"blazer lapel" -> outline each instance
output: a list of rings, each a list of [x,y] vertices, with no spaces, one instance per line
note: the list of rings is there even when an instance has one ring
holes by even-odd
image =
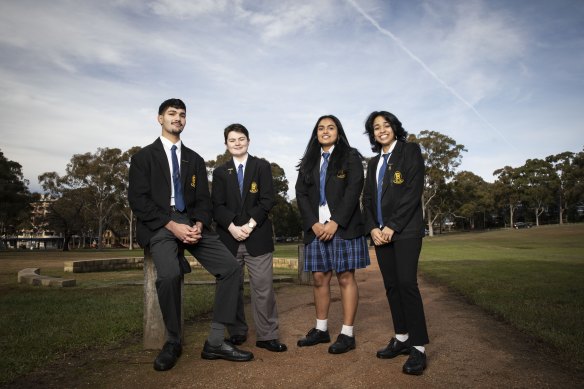
[[[395,166],[400,157],[401,152],[402,148],[402,143],[398,141],[395,146],[388,161],[388,165],[385,174],[383,182],[382,197],[388,189],[391,185],[391,184],[395,171],[394,165]]]
[[[170,173],[170,168],[166,154],[162,143],[159,138],[155,142],[154,151],[155,149],[154,157],[159,168],[169,187],[170,188],[172,184]]]
[[[248,157],[245,169],[243,184],[242,199],[242,203],[244,202],[247,195],[251,187],[251,184],[255,170],[256,162],[256,158],[248,154]]]
[[[232,193],[236,192],[235,198],[239,201],[241,201],[241,197],[239,187],[237,176],[237,169],[233,160],[233,158],[229,158],[231,159],[226,163],[226,173],[227,175],[226,180],[228,193]]]
[[[191,184],[187,182],[189,179],[187,172],[193,171],[195,169],[190,169],[190,165],[195,162],[189,160],[187,154],[186,150],[186,146],[181,142],[182,145],[181,150],[180,173],[180,177],[183,190],[183,197],[184,195],[184,191],[187,186]],[[192,178],[190,178],[190,179],[192,183]]]

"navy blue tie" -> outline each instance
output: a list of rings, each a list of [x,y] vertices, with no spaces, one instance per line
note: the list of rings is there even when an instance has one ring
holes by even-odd
[[[384,225],[383,220],[381,206],[381,198],[383,187],[383,181],[385,173],[387,169],[389,156],[392,154],[391,153],[383,154],[383,162],[380,170],[378,175],[377,186],[377,218],[378,224],[381,228]]]
[[[237,177],[240,191],[240,194],[243,195],[243,166],[241,163],[238,167],[237,173]]]
[[[177,156],[176,152],[177,146],[173,145],[171,148],[172,166],[172,178],[174,190],[175,208],[179,211],[184,211],[185,207],[183,195],[182,186],[180,178],[180,167]]]
[[[322,156],[324,160],[321,167],[320,172],[320,204],[321,206],[326,204],[325,185],[326,177],[326,173],[328,165],[328,159],[331,153],[327,152],[323,152]]]

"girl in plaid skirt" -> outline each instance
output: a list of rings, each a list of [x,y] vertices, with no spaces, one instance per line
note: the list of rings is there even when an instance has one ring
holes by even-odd
[[[330,283],[334,269],[340,287],[343,310],[343,327],[335,342],[329,348],[329,353],[337,354],[346,352],[355,348],[355,338],[353,332],[353,325],[358,303],[358,287],[354,275],[355,269],[367,267],[370,263],[367,243],[364,237],[364,227],[359,202],[364,180],[364,176],[361,153],[350,146],[340,121],[334,115],[327,115],[319,118],[313,130],[304,154],[298,166],[298,178],[296,184],[296,198],[302,218],[305,248],[304,253],[304,271],[312,271],[314,281],[314,295],[316,311],[316,326],[310,330],[306,336],[298,341],[299,347],[331,342],[328,330],[328,314],[330,303]]]

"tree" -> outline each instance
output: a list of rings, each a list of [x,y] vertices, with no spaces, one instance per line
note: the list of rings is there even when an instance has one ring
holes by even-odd
[[[122,216],[128,227],[129,244],[128,246],[131,251],[133,248],[135,217],[134,219],[133,212],[129,204],[128,197],[128,189],[129,181],[127,179],[122,182],[122,192],[120,193],[121,197],[118,203],[118,212],[114,212],[114,216],[118,214]],[[128,177],[131,160],[130,158],[142,148],[139,146],[135,146],[124,152],[122,157],[125,161],[125,167],[123,168],[125,177]],[[120,232],[121,228],[116,228],[116,217],[108,225],[116,236],[121,236]],[[123,223],[119,223],[120,227]]]
[[[517,182],[519,186],[522,197],[530,206],[534,211],[537,226],[539,226],[539,218],[546,209],[549,204],[553,202],[554,194],[557,193],[559,186],[559,180],[555,171],[551,163],[540,159],[528,159],[524,165],[516,169],[517,174]]]
[[[563,214],[570,206],[582,201],[582,187],[584,184],[584,167],[582,164],[584,156],[584,152],[576,153],[568,152],[564,152],[559,154],[546,157],[546,162],[551,163],[559,179],[559,186],[557,196],[559,215],[559,223],[563,224],[564,219]]]
[[[7,159],[0,149],[0,233],[5,236],[8,231],[15,233],[19,226],[24,223],[28,222],[29,216],[31,196],[28,187],[28,180],[24,179],[22,171],[22,167],[19,163]]]
[[[502,207],[508,208],[509,212],[509,224],[512,228],[514,221],[514,213],[521,200],[520,189],[517,182],[518,176],[518,172],[513,168],[509,166],[505,166],[504,168],[497,169],[492,174],[498,177],[494,185],[494,193],[495,203]]]
[[[297,206],[288,201],[288,181],[285,175],[284,169],[272,161],[271,166],[275,196],[275,204],[271,212],[271,216],[274,226],[274,232],[276,236],[299,236],[302,229],[300,214]]]
[[[84,209],[90,213],[92,220],[86,220],[85,225],[95,221],[98,237],[98,248],[103,248],[102,239],[104,228],[107,224],[114,208],[121,203],[127,187],[128,166],[127,164],[128,158],[127,154],[116,148],[98,148],[96,153],[75,154],[66,168],[66,174],[62,177],[54,172],[49,172],[38,177],[45,190],[50,189],[58,199],[73,192],[78,195],[82,195],[84,199]]]
[[[584,205],[584,150],[574,155],[571,166],[565,174],[565,178],[566,192],[565,197],[568,204],[572,204],[571,207],[578,205]]]
[[[485,214],[488,210],[492,209],[494,200],[490,188],[491,184],[485,182],[482,178],[471,172],[463,171],[456,174],[452,182],[452,194],[455,206],[453,213],[455,217],[463,218],[468,220],[470,229],[475,229],[475,219],[478,213],[483,215],[483,227],[484,229]]]
[[[409,141],[415,142],[420,145],[425,163],[425,179],[423,197],[422,201],[424,216],[427,221],[430,236],[433,236],[433,224],[436,219],[444,213],[444,206],[447,202],[447,197],[441,195],[445,190],[446,183],[454,176],[456,168],[460,165],[463,151],[467,151],[462,144],[457,144],[455,140],[445,135],[435,131],[422,130],[418,136],[412,135],[408,136]]]

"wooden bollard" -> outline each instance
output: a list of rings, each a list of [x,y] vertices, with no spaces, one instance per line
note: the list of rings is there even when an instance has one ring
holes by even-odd
[[[300,284],[313,285],[313,276],[312,272],[307,272],[303,271],[305,258],[304,255],[304,244],[298,244],[298,280]]]
[[[143,318],[144,324],[144,332],[143,345],[144,349],[161,349],[166,340],[166,331],[158,299],[156,287],[156,281],[157,275],[156,268],[148,248],[144,248],[144,255],[144,314]],[[184,345],[184,311],[183,307],[184,297],[184,279],[181,279],[181,339]]]

